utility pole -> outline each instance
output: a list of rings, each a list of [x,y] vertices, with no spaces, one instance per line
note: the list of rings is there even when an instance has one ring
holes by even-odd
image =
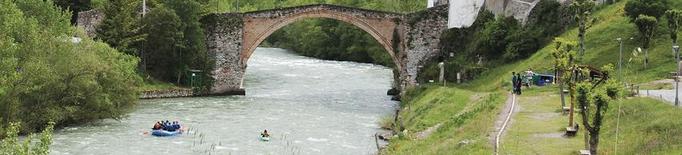
[[[679,49],[680,47],[676,45],[672,47],[675,52],[676,57],[676,61],[677,69],[675,78],[676,86],[675,102],[675,106],[679,106],[679,83],[680,65],[679,63],[680,61]]]

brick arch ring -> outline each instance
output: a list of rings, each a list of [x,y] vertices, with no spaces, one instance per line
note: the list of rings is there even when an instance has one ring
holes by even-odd
[[[395,29],[398,25],[391,19],[367,19],[368,21],[340,12],[321,9],[316,9],[318,10],[297,13],[291,15],[274,18],[250,17],[249,13],[246,13],[244,17],[244,47],[241,53],[241,64],[245,65],[255,50],[265,39],[278,30],[297,21],[314,18],[324,18],[333,19],[351,24],[363,30],[368,33],[383,46],[388,53],[398,69],[400,69],[400,65],[393,48],[393,41],[392,41]]]

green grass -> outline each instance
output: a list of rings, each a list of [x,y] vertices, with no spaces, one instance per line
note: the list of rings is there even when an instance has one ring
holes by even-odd
[[[578,150],[584,149],[584,143],[583,138],[584,130],[580,130],[577,136],[572,138],[553,137],[564,132],[564,127],[567,126],[568,119],[567,115],[561,115],[559,111],[560,103],[559,94],[543,89],[532,91],[536,93],[520,96],[517,100],[520,111],[513,118],[513,122],[509,127],[502,141],[501,154],[577,154]],[[630,98],[622,101],[618,146],[618,154],[679,154],[682,150],[682,119],[682,110],[662,101],[649,98]],[[618,105],[621,102],[615,101],[609,107],[601,132],[599,148],[600,154],[615,154],[616,129]],[[580,123],[580,116],[576,113],[576,123]]]
[[[423,90],[414,97],[403,103],[403,110],[400,115],[403,120],[404,127],[407,132],[403,134],[396,139],[392,139],[388,149],[383,152],[385,154],[491,154],[493,149],[487,136],[493,127],[499,105],[504,101],[504,97],[499,93],[478,93],[451,87],[446,87],[430,86]],[[443,124],[429,136],[424,139],[416,139],[416,133],[438,124]]]
[[[579,132],[576,137],[568,138],[561,137],[568,125],[568,119],[567,115],[563,115],[559,110],[561,108],[560,97],[555,92],[550,92],[549,88],[557,88],[555,87],[549,87],[547,88],[537,89],[533,88],[533,93],[527,93],[517,98],[517,105],[518,113],[515,114],[509,127],[501,142],[500,154],[551,154],[556,155],[577,154],[577,151],[583,148],[584,144],[582,143],[583,132]],[[575,118],[578,118],[577,113]]]
[[[662,101],[649,98],[633,98],[622,101],[621,113],[618,144],[618,154],[678,154],[682,153],[682,110]],[[618,102],[609,105],[608,115],[607,113],[605,124],[602,130],[601,141],[599,151],[603,154],[615,154],[616,128],[617,121]]]

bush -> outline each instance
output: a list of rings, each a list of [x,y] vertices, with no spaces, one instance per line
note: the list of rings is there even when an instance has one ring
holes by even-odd
[[[35,0],[14,1],[10,0],[0,0],[0,53],[1,57],[0,78],[0,91],[0,113],[2,118],[0,128],[7,128],[10,122],[22,122],[22,132],[31,132],[43,129],[52,121],[59,125],[63,125],[105,118],[119,119],[134,105],[139,95],[137,90],[140,80],[135,71],[138,58],[118,52],[104,43],[94,41],[85,37],[84,32],[76,32],[69,22],[69,13],[54,6],[51,1]],[[71,38],[77,36],[82,38]]]
[[[52,142],[52,135],[54,123],[49,123],[49,125],[40,133],[39,142],[33,142],[35,135],[31,134],[24,139],[23,142],[19,140],[18,135],[20,127],[20,123],[10,123],[9,127],[6,133],[2,132],[8,136],[0,142],[0,155],[49,155],[49,147]]]

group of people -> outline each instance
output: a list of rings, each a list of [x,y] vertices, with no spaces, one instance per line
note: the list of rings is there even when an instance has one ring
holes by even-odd
[[[520,74],[521,73],[512,72],[512,81],[511,79],[512,87],[512,91],[514,94],[521,95],[521,90],[523,78]]]
[[[176,121],[170,122],[167,120],[165,121],[159,121],[153,126],[152,130],[164,130],[172,132],[177,130],[181,128],[181,125]]]
[[[521,75],[521,72],[517,73],[516,72],[512,72],[512,80],[511,82],[513,87],[512,91],[514,94],[521,95],[522,91],[521,87],[525,84],[527,88],[530,88],[531,85],[533,80],[533,76],[536,74],[532,71],[533,70],[529,68],[526,72],[525,70],[525,75]]]

